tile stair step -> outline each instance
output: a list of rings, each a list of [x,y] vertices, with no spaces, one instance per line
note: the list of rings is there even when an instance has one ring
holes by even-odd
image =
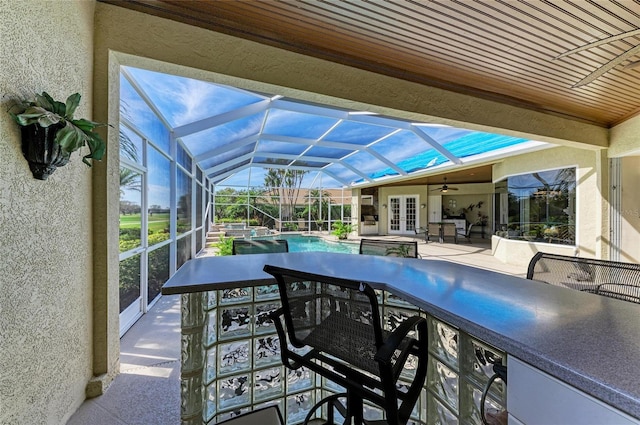
[[[211,231],[207,233],[206,239],[206,243],[209,244],[219,242],[221,237],[225,235],[225,231]]]

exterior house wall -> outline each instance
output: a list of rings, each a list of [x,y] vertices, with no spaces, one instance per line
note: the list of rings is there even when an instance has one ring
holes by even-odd
[[[640,156],[622,157],[622,172],[621,185],[622,189],[620,215],[621,222],[620,243],[620,261],[636,263],[640,263],[640,244],[637,237],[640,233],[640,192],[637,185],[640,184]]]
[[[0,52],[0,90],[2,94],[0,120],[0,148],[2,159],[0,170],[0,314],[1,341],[0,346],[0,424],[64,424],[85,398],[85,385],[92,375],[92,170],[83,164],[79,153],[73,154],[69,165],[59,168],[46,182],[34,179],[22,154],[19,128],[7,113],[10,97],[46,92],[62,102],[72,93],[78,92],[83,96],[76,117],[92,118],[92,74],[94,1],[57,2],[38,0],[19,2],[0,0]]]
[[[620,261],[626,261],[640,263],[640,244],[637,239],[640,232],[640,193],[637,186],[640,181],[640,137],[640,114],[610,129],[611,131],[611,140],[608,155],[611,158],[621,157],[621,183],[622,188],[620,214]]]
[[[613,127],[610,131],[610,143],[608,151],[608,156],[611,158],[632,155],[636,155],[640,154],[640,115],[636,115],[636,116]]]
[[[511,157],[495,165],[493,169],[493,180],[497,182],[509,176],[534,172],[575,166],[577,186],[576,192],[576,246],[571,247],[551,244],[544,244],[504,239],[494,236],[492,240],[492,248],[495,256],[507,263],[525,266],[536,252],[541,251],[595,258],[605,258],[609,255],[607,239],[602,236],[608,234],[608,216],[606,207],[608,198],[607,162],[602,152],[598,151],[565,147],[559,147],[552,149]]]
[[[459,189],[455,191],[450,191],[444,194],[438,191],[441,185],[429,185],[428,190],[429,196],[441,196],[441,203],[443,208],[450,209],[454,215],[458,215],[462,213],[464,208],[474,205],[473,210],[465,218],[468,224],[475,224],[479,218],[478,213],[487,216],[487,226],[484,227],[485,234],[491,234],[491,224],[493,221],[493,194],[495,190],[493,183],[477,183],[475,184],[450,184],[448,185]],[[441,211],[434,211],[431,208],[428,212],[429,216],[429,221],[438,221],[434,218],[440,217]],[[473,235],[482,234],[482,227],[476,224],[472,230]],[[449,203],[450,200],[454,200],[456,207],[450,208]],[[474,207],[480,202],[482,202],[481,208]]]
[[[427,185],[408,185],[406,186],[398,186],[380,187],[378,192],[379,198],[379,203],[381,207],[379,211],[379,215],[378,230],[380,235],[388,235],[388,214],[389,196],[400,195],[416,195],[419,197],[418,202],[418,207],[419,221],[418,226],[424,227],[427,222],[427,208],[420,208],[420,204],[427,204],[428,200]],[[387,208],[382,207],[382,205],[387,205]]]

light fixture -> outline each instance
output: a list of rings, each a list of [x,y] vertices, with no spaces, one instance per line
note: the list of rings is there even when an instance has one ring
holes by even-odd
[[[387,204],[383,204],[382,207],[386,209],[387,208]]]
[[[422,209],[426,208],[426,204],[421,204],[420,207]]]

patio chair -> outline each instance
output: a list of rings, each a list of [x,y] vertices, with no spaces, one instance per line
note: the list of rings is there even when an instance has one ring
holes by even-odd
[[[302,219],[298,219],[297,222],[299,231],[305,231],[308,229],[307,226],[307,220]]]
[[[537,252],[530,261],[526,277],[529,279],[564,287],[640,304],[640,264],[597,259],[568,256],[541,252]]]
[[[437,236],[439,242],[442,242],[441,225],[438,223],[428,223],[427,230],[427,236],[426,234],[427,241],[430,241],[430,237],[433,236]]]
[[[288,252],[288,241],[283,239],[265,240],[233,239],[232,255],[247,254],[270,253],[277,253]]]
[[[414,229],[415,234],[418,235],[424,234],[425,243],[428,243],[429,241],[429,231],[427,227],[419,227]]]
[[[378,303],[374,290],[366,283],[313,274],[266,265],[264,270],[276,278],[280,292],[282,307],[270,315],[275,323],[281,346],[281,357],[285,366],[293,370],[305,367],[346,389],[344,393],[330,395],[314,405],[305,418],[305,425],[324,404],[328,404],[326,423],[333,424],[335,409],[345,418],[345,423],[363,424],[363,400],[373,403],[384,410],[387,425],[402,425],[406,424],[423,387],[427,371],[428,357],[427,324],[425,319],[416,315],[407,319],[391,332],[383,330]],[[403,376],[403,382],[408,379],[407,389],[400,391],[397,386],[402,371],[408,364],[411,370],[409,374],[413,379]],[[287,345],[287,337],[291,345],[295,348],[295,352]]]
[[[455,243],[457,244],[457,240],[458,232],[455,224],[453,223],[442,223],[442,229],[441,227],[442,236],[442,240],[444,241],[446,237],[453,237]]]
[[[419,256],[417,246],[417,241],[403,241],[376,239],[361,239],[360,243],[359,254],[389,256],[412,258],[418,258]]]
[[[470,238],[472,227],[475,225],[470,223],[465,232],[461,232],[460,230],[456,229],[457,233],[457,235],[466,239],[468,243],[471,243],[471,236]]]

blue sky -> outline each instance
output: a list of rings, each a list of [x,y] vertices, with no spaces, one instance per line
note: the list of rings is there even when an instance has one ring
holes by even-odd
[[[197,158],[206,175],[224,185],[259,186],[263,184],[265,172],[258,163],[270,160],[293,161],[312,167],[303,184],[311,185],[321,172],[323,187],[341,187],[346,184],[400,174],[398,168],[410,173],[448,164],[449,159],[433,148],[432,144],[445,148],[463,160],[517,146],[530,146],[533,142],[523,139],[426,123],[410,123],[355,111],[351,114],[344,110],[308,104],[292,99],[277,97],[278,93],[255,93],[218,84],[124,66],[121,81],[121,96],[123,116],[127,117],[161,150],[168,151],[171,133],[162,120],[178,133],[187,150]],[[235,176],[226,172],[230,169],[237,169]],[[152,108],[144,100],[144,96],[151,101]],[[158,120],[153,108],[163,117]],[[206,124],[192,126],[204,119]],[[137,93],[137,88],[144,93],[142,97]]]

